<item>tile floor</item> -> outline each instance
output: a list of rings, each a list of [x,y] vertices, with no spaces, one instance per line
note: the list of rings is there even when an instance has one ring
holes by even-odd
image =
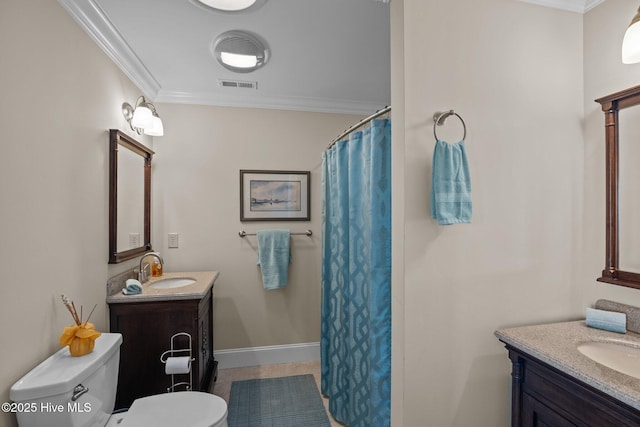
[[[225,399],[228,403],[230,392],[232,382],[251,379],[279,377],[306,374],[313,374],[319,389],[320,387],[320,361],[312,362],[290,363],[239,368],[221,369],[218,372],[218,376],[217,380],[212,387],[211,392]],[[331,423],[331,427],[344,427],[344,425],[333,419],[327,409],[327,414]],[[328,405],[328,400],[323,398],[325,409]]]

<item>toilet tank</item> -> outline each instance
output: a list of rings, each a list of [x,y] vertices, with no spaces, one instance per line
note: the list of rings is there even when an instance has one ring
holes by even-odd
[[[95,342],[94,352],[80,357],[71,356],[67,347],[60,350],[41,363],[14,384],[10,390],[10,395],[20,427],[72,427],[105,426],[114,408],[122,338],[121,334],[103,333]]]

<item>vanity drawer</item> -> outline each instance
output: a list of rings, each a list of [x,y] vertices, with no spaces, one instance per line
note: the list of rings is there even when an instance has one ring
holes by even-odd
[[[566,419],[562,415],[543,404],[526,393],[523,393],[523,427],[578,427],[574,423]]]

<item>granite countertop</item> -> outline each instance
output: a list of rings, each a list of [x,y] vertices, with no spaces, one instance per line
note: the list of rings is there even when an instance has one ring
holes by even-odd
[[[569,322],[512,328],[499,330],[494,333],[501,341],[514,347],[619,400],[635,408],[640,410],[640,379],[619,372],[597,363],[581,353],[577,348],[579,344],[592,341],[621,343],[640,348],[640,335],[632,332],[621,334],[587,327],[584,321]]]
[[[213,285],[219,274],[217,271],[208,271],[206,272],[167,272],[159,277],[153,277],[142,285],[143,290],[141,294],[133,295],[126,295],[122,294],[122,287],[113,289],[107,297],[106,303],[110,304],[138,302],[198,299],[202,299]],[[193,284],[173,289],[152,289],[149,285],[162,280],[171,278],[190,278],[197,281]]]

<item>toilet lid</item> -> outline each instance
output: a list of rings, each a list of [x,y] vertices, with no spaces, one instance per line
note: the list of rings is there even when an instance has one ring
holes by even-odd
[[[166,427],[215,427],[218,423],[226,418],[227,412],[227,406],[225,401],[219,397],[208,393],[192,391],[177,392],[155,395],[135,400],[119,427],[139,427],[143,426]]]

